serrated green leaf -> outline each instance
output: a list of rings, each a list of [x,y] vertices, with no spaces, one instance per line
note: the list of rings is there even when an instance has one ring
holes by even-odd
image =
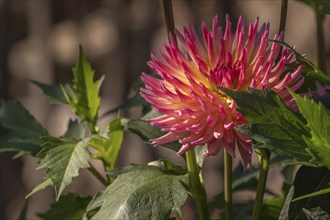
[[[24,107],[19,101],[15,103],[3,100],[1,100],[0,117],[0,125],[14,133],[22,134],[22,136],[29,137],[38,137],[42,136],[47,135],[46,131],[41,125]]]
[[[324,189],[329,187],[330,177],[330,170],[324,167],[319,167],[317,168],[313,167],[309,167],[301,166],[297,172],[294,183],[294,192],[293,199],[295,199],[310,193]],[[291,202],[289,210],[289,219],[300,219],[304,218],[303,208],[309,210],[319,207],[324,210],[328,210],[329,214],[330,200],[329,194],[324,194],[297,201]]]
[[[51,179],[47,179],[45,180],[41,183],[38,185],[34,187],[33,188],[25,197],[25,199],[27,199],[34,194],[39,191],[44,189],[49,186],[53,186],[53,183]]]
[[[35,85],[39,87],[48,98],[50,102],[50,103],[57,104],[68,104],[67,100],[66,100],[65,96],[62,91],[61,87],[56,85],[50,85],[46,84],[36,81],[32,81]],[[70,87],[67,85],[63,86],[68,89]]]
[[[83,198],[74,194],[70,193],[71,194],[65,195],[60,197],[59,201],[51,205],[50,209],[46,212],[37,214],[41,219],[46,220],[56,220],[54,219],[63,220],[77,220],[82,219],[86,211],[86,208],[91,199],[91,197],[85,197]]]
[[[73,69],[74,80],[73,81],[72,90],[73,94],[68,93],[62,86],[62,91],[64,94],[74,113],[78,116],[83,120],[86,121],[93,133],[97,130],[96,125],[100,104],[99,90],[102,83],[104,77],[94,82],[94,72],[92,69],[90,64],[84,54],[81,45],[79,48],[79,56],[76,63],[75,67]]]
[[[79,175],[78,172],[80,168],[86,168],[90,167],[89,163],[90,155],[86,148],[90,138],[86,138],[80,141],[69,139],[63,138],[59,139],[49,137],[42,149],[37,156],[41,158],[40,163],[37,169],[45,169],[45,179],[51,179],[55,190],[56,196],[58,200],[65,187],[71,184],[73,178]]]
[[[100,210],[96,214],[92,219],[153,219],[158,220],[165,219],[167,220],[171,211],[175,210],[175,214],[182,208],[188,196],[187,186],[189,181],[188,175],[168,175],[162,172],[160,168],[154,166],[142,165],[130,165],[130,166],[111,172],[112,175],[119,175],[113,183],[109,186],[104,191],[93,198],[87,209],[89,211],[101,206]]]
[[[3,100],[1,100],[0,115],[1,136],[0,139],[0,152],[4,152],[11,151],[17,152],[16,157],[24,155],[34,155],[40,150],[40,146],[42,142],[39,138],[47,135],[47,132],[41,125],[24,107],[19,101],[15,103]]]
[[[223,88],[219,88],[222,90],[234,99],[238,107],[238,111],[242,113],[250,124],[236,126],[235,129],[244,134],[250,137],[257,142],[253,147],[267,149],[287,159],[292,164],[305,164],[311,166],[323,166],[316,159],[313,153],[310,152],[303,138],[303,136],[309,137],[309,133],[304,120],[288,109],[279,96],[269,89],[262,91],[254,89],[249,89],[248,92],[242,91],[233,91]]]
[[[310,131],[311,137],[304,136],[304,140],[308,146],[308,148],[313,154],[318,162],[319,163],[330,168],[330,124],[330,112],[320,103],[315,102],[311,99],[307,99],[307,97],[303,98],[296,94],[292,93],[295,99],[301,114],[303,115],[307,122],[307,127]]]
[[[122,125],[121,124],[121,118],[116,118],[109,123],[109,125],[104,128],[99,134],[95,135],[93,135],[90,141],[90,145],[94,147],[94,148],[98,150],[98,153],[94,154],[92,157],[97,158],[102,160],[105,166],[106,171],[109,171],[114,169],[122,143],[124,136],[124,129]]]
[[[159,127],[154,126],[150,125],[147,121],[143,120],[135,119],[126,119],[126,121],[123,121],[124,126],[125,124],[125,129],[132,132],[136,134],[143,140],[149,143],[150,143],[150,139],[157,138],[162,136],[166,134],[167,133],[162,132]],[[160,145],[175,151],[178,152],[182,146],[177,142],[174,142]]]
[[[85,134],[85,127],[84,123],[80,122],[79,122],[76,120],[69,120],[68,128],[64,135],[64,137],[71,138],[78,140],[84,138]]]

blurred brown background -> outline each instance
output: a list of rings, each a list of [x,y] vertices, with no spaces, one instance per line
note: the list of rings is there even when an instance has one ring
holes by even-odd
[[[34,115],[51,134],[58,136],[64,133],[68,120],[74,116],[67,106],[50,105],[40,90],[28,81],[34,80],[50,84],[69,83],[72,79],[71,73],[78,51],[78,43],[82,44],[98,78],[104,74],[106,78],[101,89],[102,102],[101,113],[117,106],[137,91],[135,85],[139,80],[140,72],[149,72],[147,65],[151,52],[157,53],[158,48],[162,46],[162,42],[167,40],[162,3],[160,0],[0,0],[0,32],[1,98],[21,101],[26,108]],[[278,32],[280,9],[280,0],[238,0],[224,1],[202,0],[173,0],[175,22],[178,29],[189,22],[195,25],[199,31],[199,25],[204,20],[209,28],[214,15],[218,15],[220,25],[224,26],[224,15],[228,13],[231,17],[232,23],[235,24],[239,15],[245,16],[248,21],[254,21],[258,15],[262,23],[267,21],[271,23],[271,37]],[[42,181],[42,171],[36,171],[37,160],[29,156],[11,161],[12,153],[0,154],[0,220],[17,219],[20,211],[24,204],[24,197],[31,188]],[[316,61],[316,22],[312,9],[299,1],[289,1],[288,15],[285,40],[290,44],[296,45],[297,49],[311,60]],[[118,166],[122,166],[131,163],[145,163],[160,158],[169,158],[178,163],[182,163],[181,159],[172,152],[163,148],[153,148],[145,144],[135,135],[127,134],[123,147],[120,153]],[[207,158],[204,169],[205,181],[209,198],[222,191],[222,156]],[[46,211],[54,200],[52,189],[46,189],[31,197],[29,203],[28,219],[37,219],[34,213]],[[68,190],[84,195],[93,195],[103,188],[88,172],[80,171],[81,175]],[[277,169],[272,169],[268,182],[274,185],[274,191],[279,193],[282,179]],[[326,41],[329,41],[329,17],[327,15],[324,24]],[[128,113],[128,117],[138,117],[140,109],[136,108]],[[115,114],[100,120],[100,127],[104,126]],[[327,62],[329,66],[329,42],[326,42]]]

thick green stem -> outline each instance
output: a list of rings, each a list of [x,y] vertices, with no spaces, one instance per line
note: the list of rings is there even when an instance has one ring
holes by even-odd
[[[258,220],[260,215],[261,208],[262,206],[265,189],[266,183],[269,167],[269,165],[270,151],[265,149],[257,149],[256,151],[258,154],[260,166],[259,176],[257,189],[255,202],[254,203],[252,215],[252,220]]]
[[[225,207],[225,219],[228,220],[232,220],[232,158],[230,154],[225,150],[224,151],[224,189]]]
[[[186,152],[186,156],[187,166],[189,174],[191,189],[192,194],[195,196],[195,199],[198,210],[199,218],[199,220],[208,220],[209,218],[208,211],[207,202],[204,185],[201,182],[200,175],[199,177],[200,170],[197,163],[194,149],[192,149]]]
[[[88,169],[103,185],[108,186],[109,184],[109,182],[95,169],[90,163],[90,167]]]

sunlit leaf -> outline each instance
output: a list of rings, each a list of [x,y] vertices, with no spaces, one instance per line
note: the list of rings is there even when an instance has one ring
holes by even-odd
[[[100,79],[94,82],[94,72],[92,69],[90,64],[84,54],[81,45],[79,51],[79,56],[76,63],[75,67],[73,68],[73,72],[74,78],[72,88],[72,95],[62,86],[62,91],[64,94],[74,113],[87,123],[92,130],[93,131],[97,130],[96,125],[100,104],[99,90],[103,80],[103,77]]]
[[[295,99],[298,106],[300,112],[307,121],[307,127],[310,131],[311,137],[305,136],[304,135],[304,139],[310,150],[314,155],[314,156],[319,163],[325,165],[330,169],[330,114],[329,110],[324,107],[321,103],[316,103],[311,99],[307,99],[307,97],[302,98],[301,96],[292,93]]]
[[[94,147],[94,148],[98,150],[98,153],[94,154],[93,157],[96,158],[101,159],[105,165],[106,172],[107,171],[109,171],[115,168],[115,166],[122,143],[124,136],[124,129],[122,125],[121,124],[121,118],[116,118],[109,123],[109,125],[104,128],[99,134],[95,135],[93,135],[90,141],[90,145]]]
[[[187,188],[189,179],[187,175],[169,175],[164,173],[159,167],[144,165],[130,165],[130,166],[110,172],[111,175],[118,175],[114,182],[101,193],[95,196],[89,205],[87,211],[100,207],[100,209],[92,219],[152,219],[167,220],[172,211],[179,212],[183,206],[188,196]]]
[[[79,141],[72,139],[63,138],[59,139],[48,137],[46,142],[37,156],[41,158],[40,163],[38,169],[45,169],[45,179],[51,179],[55,190],[56,195],[56,199],[58,199],[65,188],[71,183],[73,178],[79,175],[78,171],[81,168],[86,168],[90,167],[89,163],[90,155],[86,148],[89,141],[89,137]]]
[[[43,182],[34,187],[33,188],[26,196],[25,199],[29,198],[31,196],[37,192],[44,189],[49,186],[53,186],[53,183],[51,179],[50,178],[43,181]]]

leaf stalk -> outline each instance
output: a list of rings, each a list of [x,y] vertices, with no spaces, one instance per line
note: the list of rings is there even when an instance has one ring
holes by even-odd
[[[109,184],[109,182],[95,169],[90,163],[90,167],[88,169],[104,186],[108,186]]]
[[[258,220],[260,216],[261,207],[262,207],[263,200],[265,189],[268,173],[269,167],[270,151],[265,149],[256,149],[257,154],[258,154],[260,166],[259,177],[256,195],[256,197],[253,208],[252,217],[253,220]]]
[[[196,197],[193,198],[195,199],[198,210],[199,219],[202,220],[208,220],[209,218],[208,212],[207,201],[205,191],[204,184],[202,184],[200,177],[200,169],[197,163],[197,162],[195,153],[194,148],[185,153],[186,156],[187,166],[189,174],[191,190],[192,194]]]
[[[224,151],[224,190],[225,210],[225,219],[228,220],[232,220],[232,158],[230,154],[228,153],[226,149]]]

